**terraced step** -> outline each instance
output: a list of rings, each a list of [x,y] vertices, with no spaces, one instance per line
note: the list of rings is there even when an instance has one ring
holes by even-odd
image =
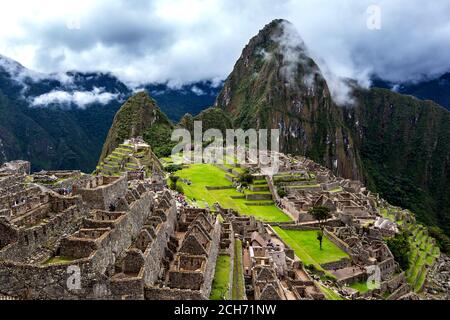
[[[267,181],[265,180],[255,180],[254,182],[253,180],[253,185],[267,185]]]
[[[269,191],[269,189],[268,185],[251,185],[250,188],[251,191],[258,192]]]
[[[138,164],[127,163],[125,167],[125,168],[130,169],[138,170],[140,167]]]

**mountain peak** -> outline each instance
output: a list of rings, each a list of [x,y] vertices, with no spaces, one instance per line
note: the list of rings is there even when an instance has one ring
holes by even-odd
[[[232,72],[226,81],[222,91],[217,98],[215,106],[219,107],[231,114],[235,125],[244,129],[253,128],[262,128],[279,129],[281,134],[280,147],[283,152],[304,154],[315,160],[321,161],[341,175],[346,177],[359,178],[361,174],[357,164],[358,156],[353,152],[352,141],[346,138],[349,134],[337,126],[342,121],[341,112],[333,102],[327,83],[318,66],[310,56],[303,40],[293,24],[285,20],[278,19],[268,24],[252,39],[244,49]]]
[[[170,139],[170,133],[173,125],[164,113],[160,110],[155,101],[151,98],[147,92],[141,91],[129,98],[116,114],[114,118],[113,123],[109,132],[100,158],[100,162],[108,156],[119,145],[127,139],[138,137],[143,137],[151,146],[159,139],[163,139],[166,144]]]
[[[26,76],[30,74],[32,72],[26,68],[18,62],[10,58],[0,54],[0,69],[2,69],[12,77]]]

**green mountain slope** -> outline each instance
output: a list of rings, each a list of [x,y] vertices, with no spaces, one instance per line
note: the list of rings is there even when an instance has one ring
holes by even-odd
[[[281,132],[280,146],[283,152],[304,155],[330,168],[339,176],[364,180],[371,190],[379,192],[390,202],[413,210],[421,221],[439,226],[450,234],[450,176],[450,113],[438,105],[381,89],[364,90],[355,87],[353,106],[339,107],[334,103],[327,83],[318,67],[309,56],[305,45],[291,25],[284,20],[274,20],[258,33],[244,49],[216,102],[216,106],[231,114],[236,128],[279,128]]]
[[[178,125],[189,130],[192,135],[194,127],[194,121],[201,121],[203,131],[210,129],[217,129],[221,130],[225,138],[226,133],[226,129],[233,129],[233,122],[229,114],[220,108],[216,108],[212,107],[205,110],[201,112],[201,113],[194,117],[190,114],[185,114]]]
[[[226,81],[215,105],[229,113],[233,117],[235,127],[246,129],[250,128],[281,129],[280,149],[286,153],[303,154],[333,169],[337,175],[358,179],[362,177],[359,155],[353,144],[351,133],[345,125],[342,110],[333,103],[328,86],[318,67],[308,55],[307,49],[298,34],[293,34],[292,25],[282,20],[275,20],[266,26],[249,43],[244,49],[232,72]]]
[[[122,143],[127,139],[134,137],[142,137],[150,145],[157,156],[164,156],[170,154],[173,143],[170,141],[173,125],[167,117],[158,107],[155,101],[149,97],[146,92],[140,92],[131,97],[119,110],[114,118],[113,122],[103,147],[102,153],[99,162],[101,162],[110,154]]]
[[[429,101],[422,101],[412,97],[402,95],[383,89],[372,89],[370,90],[357,90],[355,94],[359,103],[356,108],[346,110],[347,126],[352,129],[354,140],[363,161],[363,169],[368,186],[379,193],[392,203],[410,209],[416,213],[420,220],[428,224],[437,224],[450,234],[450,112],[438,105]]]
[[[64,169],[92,168],[96,161],[96,153],[94,139],[86,133],[69,113],[59,109],[50,108],[46,109],[31,109],[17,101],[10,101],[0,90],[0,163],[12,159],[23,159],[30,160],[35,171],[43,168]]]

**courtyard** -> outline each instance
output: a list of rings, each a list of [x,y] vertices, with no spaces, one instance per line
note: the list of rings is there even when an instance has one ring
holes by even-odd
[[[312,265],[316,267],[316,269],[321,270],[320,264],[323,264],[338,261],[344,258],[349,258],[348,254],[346,253],[324,236],[321,251],[317,237],[317,231],[286,230],[279,227],[274,227],[275,232],[283,239],[283,241],[293,249],[297,257],[306,265]]]

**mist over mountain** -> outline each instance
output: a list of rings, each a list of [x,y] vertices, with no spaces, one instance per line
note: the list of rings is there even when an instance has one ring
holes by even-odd
[[[132,95],[136,88],[131,88],[110,73],[93,72],[85,73],[75,71],[53,74],[44,74],[31,71],[12,59],[0,55],[0,163],[19,158],[32,161],[34,170],[45,169],[81,169],[88,172],[94,170],[101,152],[102,147],[115,115],[123,103]],[[186,112],[197,114],[213,104],[216,96],[221,87],[219,82],[205,81],[172,88],[168,83],[144,85],[142,89],[148,91],[170,117],[173,122],[178,122]]]
[[[449,181],[450,137],[449,112],[439,105],[418,99],[429,99],[448,106],[448,77],[412,82],[373,81],[372,87],[384,87],[390,90],[371,88],[365,80],[366,74],[354,80],[340,77],[322,59],[318,59],[300,35],[295,25],[284,20],[277,19],[267,25],[247,44],[226,81],[208,80],[185,84],[171,81],[159,83],[132,85],[125,83],[110,72],[68,72],[45,74],[31,71],[12,59],[0,56],[0,162],[19,158],[32,161],[33,169],[79,169],[92,172],[98,162],[104,144],[103,156],[122,139],[138,134],[144,135],[157,154],[166,154],[169,146],[167,138],[172,125],[180,120],[189,126],[193,120],[206,119],[209,124],[220,127],[257,128],[278,128],[281,132],[280,146],[283,152],[305,155],[333,170],[339,176],[364,180],[371,190],[379,193],[391,202],[411,209],[426,223],[438,225],[449,232],[450,185]],[[162,113],[156,118],[165,120],[153,127],[152,112]],[[135,97],[135,92],[145,90],[149,96]],[[135,122],[149,119],[150,123]]]
[[[377,78],[372,80],[372,86],[376,87],[389,89],[402,94],[411,95],[419,99],[426,100],[430,100],[450,110],[450,71],[438,77],[414,82],[402,82],[398,83],[387,81]]]
[[[338,175],[353,179],[363,179],[372,191],[378,192],[392,203],[411,209],[423,222],[439,225],[450,233],[450,112],[433,102],[421,100],[384,89],[370,89],[359,86],[353,81],[326,76],[310,56],[307,48],[292,24],[284,20],[274,20],[263,28],[245,47],[232,72],[227,79],[215,105],[230,114],[236,127],[249,128],[277,128],[281,130],[280,145],[282,152],[304,155],[330,168]]]

